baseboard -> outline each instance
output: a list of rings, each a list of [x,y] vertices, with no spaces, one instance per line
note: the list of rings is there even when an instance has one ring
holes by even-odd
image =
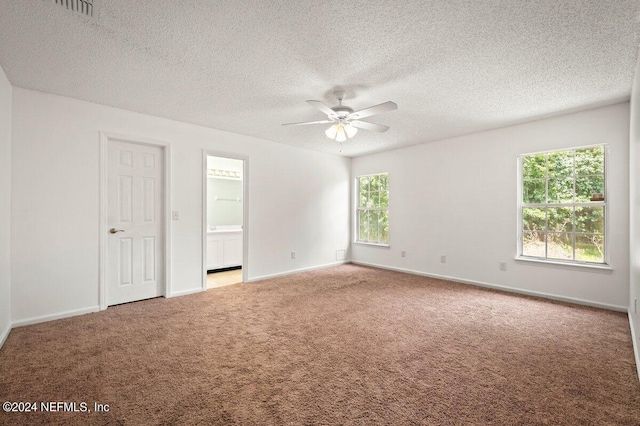
[[[10,321],[5,328],[0,334],[0,349],[3,346],[12,328],[12,325]]]
[[[166,297],[171,298],[181,296],[202,292],[204,291],[201,287],[199,288],[193,289],[176,292],[174,292],[170,295]]]
[[[272,274],[255,277],[249,279],[248,282],[254,282],[261,281],[267,279],[279,277],[298,273],[303,272],[321,269],[327,268],[344,264],[351,262],[347,260],[342,261],[334,262],[331,263],[293,270]]]
[[[638,375],[638,379],[640,380],[640,349],[638,346],[637,334],[636,334],[634,326],[634,321],[633,323],[631,312],[628,313],[632,341],[636,366],[636,370]]]
[[[91,313],[100,311],[100,309],[98,305],[90,307],[76,310],[68,311],[63,312],[55,314],[29,318],[21,320],[14,321],[12,325],[13,328],[29,325],[70,317]]]
[[[548,299],[604,309],[628,313],[627,307],[607,304],[569,297],[534,291],[521,289],[484,282],[428,273],[420,271],[402,268],[393,267],[371,263],[358,261],[352,261],[351,263],[356,264],[401,272],[454,282],[499,290],[507,292],[539,297]]]

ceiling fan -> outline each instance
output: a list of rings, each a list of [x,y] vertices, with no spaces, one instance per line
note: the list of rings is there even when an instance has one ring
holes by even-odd
[[[380,132],[386,132],[390,127],[382,125],[359,120],[359,119],[398,109],[394,102],[389,101],[354,112],[352,108],[342,104],[346,94],[344,91],[336,91],[334,94],[338,101],[339,105],[332,108],[317,100],[308,100],[307,103],[311,104],[327,115],[327,120],[300,122],[283,124],[283,126],[298,125],[321,124],[335,123],[325,131],[326,136],[339,142],[343,142],[356,135],[358,129],[370,130]]]

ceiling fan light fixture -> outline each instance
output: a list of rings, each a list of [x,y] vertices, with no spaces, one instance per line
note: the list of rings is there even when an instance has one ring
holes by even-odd
[[[347,140],[347,133],[343,124],[339,124],[338,126],[337,124],[337,133],[335,139],[338,142],[343,142]]]
[[[337,131],[337,125],[333,124],[335,125],[330,126],[325,132],[326,136],[331,139],[336,139]]]
[[[357,128],[356,128],[348,123],[339,123],[333,125],[326,130],[325,129],[325,134],[328,138],[333,139],[339,142],[343,142],[352,137],[357,133]]]

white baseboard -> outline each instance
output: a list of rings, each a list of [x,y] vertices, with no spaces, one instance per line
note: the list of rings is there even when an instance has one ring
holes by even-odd
[[[637,341],[638,336],[635,331],[634,324],[632,317],[631,312],[628,313],[631,333],[631,338],[632,338],[636,368],[639,380],[640,380],[640,349],[638,346],[638,339]]]
[[[627,307],[608,304],[569,297],[534,291],[516,288],[494,284],[473,280],[464,279],[453,277],[423,272],[409,269],[393,267],[366,262],[352,261],[352,263],[356,264],[401,272],[449,281],[495,289],[507,292],[520,294],[544,298],[559,301],[594,307],[621,312],[628,312]]]
[[[5,328],[0,334],[0,347],[1,349],[8,336],[12,328],[12,325],[10,321]]]
[[[321,269],[327,268],[344,264],[351,262],[347,260],[342,260],[344,261],[339,261],[326,264],[293,270],[272,274],[266,275],[250,278],[248,282],[254,282],[261,281],[267,279],[279,277],[298,273],[303,272]]]
[[[201,288],[197,288],[193,289],[176,292],[174,292],[170,295],[166,297],[168,298],[171,298],[181,296],[198,293],[205,291]]]
[[[14,321],[12,325],[13,328],[45,322],[51,321],[59,319],[81,315],[100,311],[100,307],[98,305],[90,307],[76,310],[62,312],[60,313],[35,317]]]

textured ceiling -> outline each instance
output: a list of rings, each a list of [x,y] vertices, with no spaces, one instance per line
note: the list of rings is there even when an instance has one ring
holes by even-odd
[[[352,156],[430,141],[628,99],[638,46],[639,2],[635,0],[493,0],[339,1],[101,0],[97,21],[70,13],[46,0],[0,0],[0,62],[13,86],[42,91],[327,152]],[[304,102],[313,98],[334,106],[333,90],[346,89],[349,99],[345,103],[356,110],[390,100],[398,103],[398,110],[365,119],[392,127],[387,133],[379,134],[362,130],[342,146],[324,137],[325,125],[282,127],[282,123],[324,119],[324,115]]]

